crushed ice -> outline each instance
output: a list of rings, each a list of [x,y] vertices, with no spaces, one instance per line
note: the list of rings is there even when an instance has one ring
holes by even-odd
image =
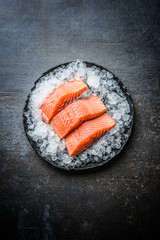
[[[52,163],[56,163],[56,165],[70,169],[83,167],[87,164],[99,163],[108,160],[116,155],[117,151],[124,145],[129,135],[128,129],[130,128],[132,120],[131,110],[126,97],[117,82],[114,78],[113,74],[106,70],[102,70],[96,67],[87,67],[86,64],[81,61],[75,61],[66,66],[56,68],[55,70],[40,78],[34,89],[29,96],[28,109],[24,114],[26,118],[28,127],[27,135],[34,141],[43,157]],[[81,78],[88,86],[90,88],[79,97],[84,98],[89,97],[93,94],[97,95],[107,107],[107,113],[115,120],[117,124],[99,140],[92,146],[82,153],[72,158],[68,155],[64,140],[60,141],[58,136],[55,134],[50,125],[43,122],[41,115],[41,111],[39,108],[45,99],[54,89],[62,84],[66,81],[70,81],[75,78]]]

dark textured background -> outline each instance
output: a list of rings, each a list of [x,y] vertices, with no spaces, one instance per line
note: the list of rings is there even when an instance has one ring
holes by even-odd
[[[128,239],[147,236],[151,238],[154,233],[159,231],[160,217],[160,177],[159,144],[160,128],[158,128],[159,106],[160,50],[160,35],[159,31],[160,21],[160,13],[159,1],[155,0],[150,1],[146,0],[125,1],[103,0],[78,1],[72,0],[0,0],[0,7],[1,16],[0,53],[1,68],[0,83],[0,229],[1,239],[32,240],[66,240],[87,239],[95,240],[114,239],[122,237]],[[119,77],[130,92],[134,102],[135,110],[135,122],[133,132],[127,146],[115,161],[96,171],[83,174],[72,174],[60,171],[41,159],[34,151],[26,138],[23,127],[22,114],[26,98],[35,80],[44,72],[56,65],[77,59],[94,62],[107,68]]]

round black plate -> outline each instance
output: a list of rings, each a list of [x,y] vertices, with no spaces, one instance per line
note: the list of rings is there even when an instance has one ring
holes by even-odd
[[[73,169],[69,169],[62,166],[60,166],[54,162],[50,161],[51,160],[46,157],[43,157],[41,154],[40,150],[36,143],[27,133],[29,129],[28,128],[27,118],[26,117],[24,113],[28,111],[28,105],[30,97],[30,94],[29,94],[27,98],[23,112],[23,119],[24,129],[27,137],[30,143],[35,150],[40,156],[40,157],[49,162],[56,167],[59,168],[67,170],[82,170],[89,169],[101,166],[110,161],[114,158],[121,152],[128,140],[130,136],[132,130],[134,115],[134,111],[133,102],[130,95],[127,90],[126,88],[120,80],[111,72],[108,69],[93,63],[88,62],[84,62],[86,65],[86,67],[92,67],[94,66],[101,70],[106,70],[113,74],[113,78],[118,84],[123,93],[126,97],[126,101],[127,100],[130,107],[130,115],[132,115],[132,121],[128,130],[128,137],[125,142],[118,151],[117,151],[115,156],[110,158],[105,161],[100,162],[96,163],[89,163],[83,167],[77,167]],[[34,86],[31,90],[31,92],[30,93],[36,88],[36,84],[40,81],[41,77],[42,77],[52,72],[56,69],[60,67],[64,67],[70,64],[72,62],[67,62],[69,63],[62,64],[52,68],[46,72],[42,74],[42,75],[39,79],[35,81]]]

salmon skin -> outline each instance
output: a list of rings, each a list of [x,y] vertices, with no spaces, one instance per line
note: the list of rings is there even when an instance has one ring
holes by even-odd
[[[49,123],[54,116],[59,112],[67,105],[72,102],[77,98],[85,91],[89,88],[87,86],[81,79],[79,80],[75,80],[67,82],[63,84],[57,88],[46,98],[44,103],[42,104],[40,108],[42,111],[41,116],[42,114],[42,119],[47,123]]]
[[[103,135],[109,130],[115,126],[117,124],[116,123],[110,116],[105,113],[99,117],[85,122],[78,128],[69,134],[65,139],[67,149],[71,157],[80,153],[85,150],[90,146]]]
[[[50,124],[55,132],[57,133],[60,139],[64,138],[66,136],[72,131],[76,128],[80,126],[81,124],[87,120],[89,120],[97,117],[106,111],[106,108],[102,101],[96,96],[92,96],[91,98],[78,100],[65,108],[60,112],[51,120]]]

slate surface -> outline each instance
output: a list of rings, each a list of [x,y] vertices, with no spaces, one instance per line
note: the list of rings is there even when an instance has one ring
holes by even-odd
[[[149,1],[141,0],[132,1],[96,0],[85,1],[63,0],[26,1],[22,0],[0,0],[1,23],[0,46],[1,75],[0,80],[0,229],[0,239],[40,240],[53,240],[87,239],[96,240],[123,238],[129,239],[148,236],[153,239],[152,235],[159,231],[160,213],[160,185],[159,138],[160,134],[159,121],[159,115],[160,41],[159,27],[160,23],[160,5],[158,0]],[[132,96],[135,108],[135,122],[131,138],[123,151],[116,160],[101,169],[83,174],[71,174],[57,169],[40,159],[29,144],[24,132],[22,118],[22,113],[26,98],[35,81],[42,73],[59,64],[77,59],[94,62],[107,68],[117,75],[125,85]]]

